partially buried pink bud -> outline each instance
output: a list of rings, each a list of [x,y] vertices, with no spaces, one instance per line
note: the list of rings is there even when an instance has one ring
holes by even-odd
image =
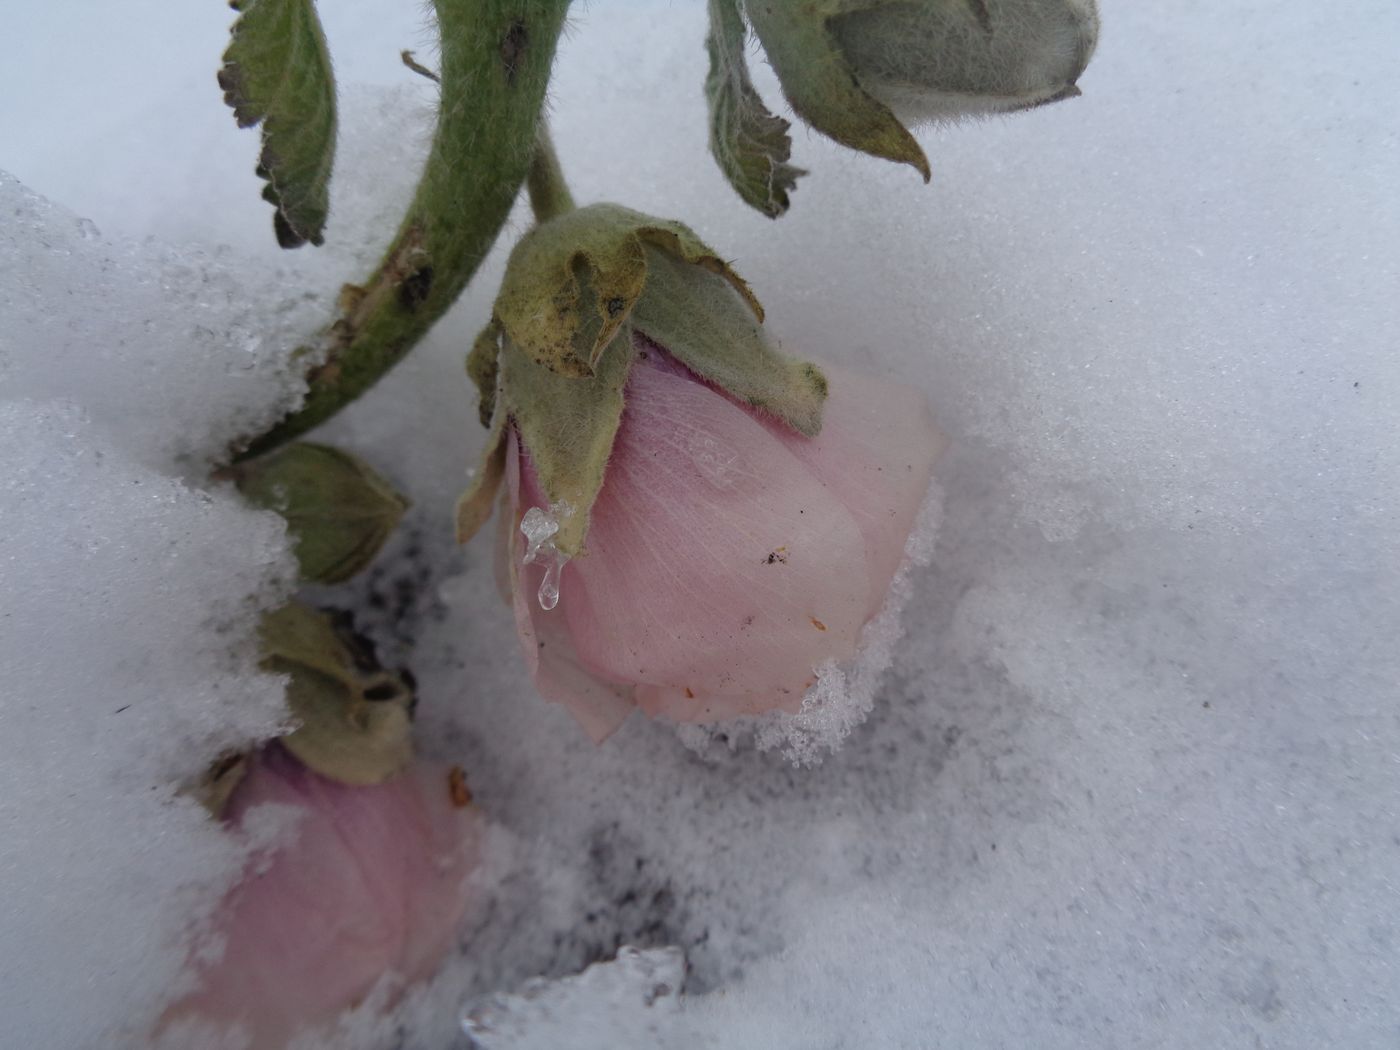
[[[583,552],[559,569],[550,557],[531,557],[529,537],[547,542],[552,519],[569,508],[551,507],[517,431],[509,433],[505,469],[510,492],[508,553],[517,630],[537,687],[545,697],[566,705],[596,740],[608,736],[635,707],[682,722],[707,722],[775,710],[797,711],[821,664],[853,657],[862,628],[882,607],[945,441],[930,419],[923,395],[823,365],[828,391],[820,433],[810,438],[715,388],[638,334],[621,420],[591,516]]]
[[[231,795],[224,820],[243,828],[258,807],[273,805],[299,810],[290,841],[268,857],[256,858],[224,903],[216,927],[224,948],[217,961],[199,965],[200,989],[173,1007],[166,1019],[167,1040],[192,1024],[236,1027],[251,1050],[280,1048],[301,1031],[326,1023],[359,1002],[388,974],[397,987],[429,976],[447,951],[467,902],[467,878],[478,862],[482,820],[472,807],[459,771],[422,762],[386,782],[370,786],[347,786],[312,772],[275,743],[253,757],[246,776]]]

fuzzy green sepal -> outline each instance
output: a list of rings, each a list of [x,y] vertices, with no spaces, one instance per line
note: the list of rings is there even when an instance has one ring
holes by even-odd
[[[295,602],[265,615],[260,627],[264,670],[288,675],[287,702],[297,727],[280,742],[312,771],[353,786],[380,783],[406,768],[413,756],[410,731],[415,695],[406,677],[380,668],[368,644],[352,630],[345,616],[323,612]]]
[[[569,212],[533,228],[519,241],[510,258],[493,314],[508,341],[531,362],[564,376],[581,377],[593,374],[605,349],[612,343],[642,293],[647,277],[647,245],[657,248],[725,278],[762,318],[761,307],[741,278],[683,223],[655,218],[613,204],[596,204]]]

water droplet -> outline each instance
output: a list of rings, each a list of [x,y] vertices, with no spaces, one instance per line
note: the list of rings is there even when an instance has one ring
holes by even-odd
[[[541,608],[547,611],[554,609],[559,601],[562,570],[568,559],[564,554],[555,551],[553,559],[547,564],[545,573],[537,593],[537,598]]]

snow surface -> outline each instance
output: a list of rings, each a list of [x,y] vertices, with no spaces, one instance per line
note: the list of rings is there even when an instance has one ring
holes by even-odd
[[[954,448],[938,467],[944,514],[931,567],[916,574],[902,642],[869,718],[821,765],[798,769],[771,751],[686,748],[671,728],[635,718],[599,749],[531,690],[492,581],[490,541],[454,548],[450,510],[483,438],[461,360],[485,314],[511,230],[467,297],[399,371],[322,434],[365,455],[415,500],[403,533],[364,581],[334,593],[420,681],[422,750],[463,765],[494,830],[493,859],[457,957],[388,1024],[353,1017],[335,1046],[467,1047],[461,1012],[493,1007],[507,1046],[549,1045],[557,1004],[581,1031],[612,1023],[621,1047],[1393,1047],[1400,1043],[1400,363],[1400,207],[1397,203],[1400,8],[1380,0],[1336,10],[1296,1],[1104,5],[1102,39],[1079,100],[980,125],[925,133],[934,183],[796,130],[794,161],[812,171],[776,224],[743,208],[704,154],[702,3],[595,0],[577,10],[552,95],[558,143],[577,194],[688,220],[753,282],[783,343],[925,387]],[[253,171],[257,136],[235,130],[211,77],[230,15],[222,4],[21,6],[0,43],[0,164],[30,189],[0,182],[0,667],[0,1047],[130,1046],[178,987],[186,947],[244,856],[174,790],[219,748],[269,732],[282,717],[276,680],[253,672],[248,641],[257,611],[285,596],[290,563],[276,518],[244,509],[199,469],[229,434],[296,396],[278,357],[375,255],[408,191],[427,139],[431,85],[397,64],[401,46],[432,64],[418,10],[381,1],[323,6],[343,90],[344,143],[326,249],[278,253]],[[685,990],[643,1018],[622,1008],[647,990],[626,965],[555,986],[626,946],[681,949]]]

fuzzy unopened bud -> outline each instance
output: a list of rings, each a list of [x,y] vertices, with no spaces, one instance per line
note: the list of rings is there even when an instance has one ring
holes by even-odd
[[[819,132],[852,149],[913,166],[928,180],[930,163],[905,124],[926,120],[949,121],[963,116],[1027,108],[1078,94],[1075,83],[1093,52],[1099,28],[1095,0],[800,0],[745,0],[745,12],[795,112]]]
[[[269,456],[235,467],[235,480],[241,492],[252,504],[278,512],[287,521],[303,580],[330,585],[349,579],[371,563],[409,505],[387,482],[359,458],[327,445],[300,442]]]
[[[1021,109],[1080,94],[1075,86],[1096,46],[1099,21],[1093,0],[898,0],[832,16],[827,25],[863,87],[907,122],[953,120],[965,116]]]
[[[574,210],[537,226],[522,239],[510,257],[490,325],[475,342],[467,367],[482,392],[482,420],[494,426],[482,468],[458,508],[458,536],[465,542],[486,520],[502,477],[508,428],[517,431],[528,450],[550,507],[561,510],[548,536],[551,550],[567,558],[581,554],[590,516],[612,454],[624,408],[623,393],[638,359],[636,335],[663,345],[678,362],[699,377],[800,434],[815,435],[819,430],[827,386],[819,367],[779,352],[762,331],[762,307],[741,277],[687,226],[608,203]]]

